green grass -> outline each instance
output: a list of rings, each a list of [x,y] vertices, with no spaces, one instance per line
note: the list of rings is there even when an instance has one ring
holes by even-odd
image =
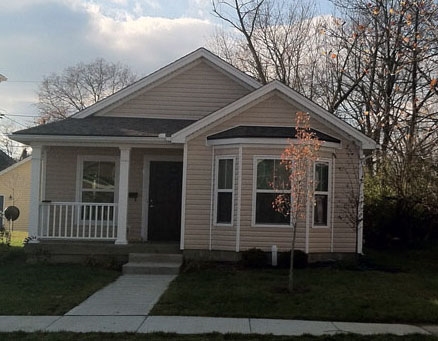
[[[404,323],[438,323],[438,247],[436,243],[423,250],[380,252],[374,252],[362,262],[360,267],[350,264],[334,267],[309,268],[295,271],[296,290],[292,295],[286,292],[288,270],[273,269],[251,270],[227,266],[214,266],[181,274],[170,286],[151,313],[155,315],[188,315],[296,319]]]
[[[82,340],[87,341],[116,340],[136,341],[137,340],[160,341],[168,340],[189,341],[228,341],[232,340],[241,341],[331,341],[367,341],[371,340],[376,341],[418,341],[430,341],[437,340],[438,338],[433,336],[427,336],[414,334],[405,336],[384,335],[364,336],[348,334],[344,335],[328,336],[310,336],[306,335],[297,337],[262,335],[220,334],[216,333],[211,334],[189,335],[183,335],[156,333],[146,335],[142,334],[124,333],[120,334],[100,333],[87,333],[83,334],[71,333],[5,333],[0,333],[0,339],[7,341],[53,341],[57,340],[70,341]]]
[[[0,315],[62,315],[80,303],[93,293],[114,280],[120,274],[116,271],[96,268],[79,265],[71,265],[29,264],[25,262],[26,257],[22,247],[0,245]]]
[[[28,232],[20,231],[14,231],[12,232],[11,241],[11,246],[18,247],[22,247],[24,239],[28,236]]]

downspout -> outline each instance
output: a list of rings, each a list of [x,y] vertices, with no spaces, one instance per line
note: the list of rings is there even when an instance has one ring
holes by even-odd
[[[236,232],[236,252],[240,252],[240,239],[241,217],[241,199],[242,189],[241,185],[242,181],[242,164],[243,154],[242,147],[240,144],[239,149],[239,156],[238,160],[239,160],[238,182],[238,191],[237,196],[238,194],[237,203],[237,213]]]
[[[215,178],[215,146],[213,146],[212,149],[211,170],[211,191],[210,212],[210,216],[209,237],[209,251],[212,251],[212,233],[214,214],[213,215],[214,209],[214,196],[216,179]]]
[[[185,228],[186,206],[186,191],[187,183],[186,185],[187,179],[187,170],[188,162],[187,164],[188,156],[188,151],[187,142],[184,143],[183,158],[183,173],[182,178],[183,176],[182,187],[182,192],[181,213],[181,227],[180,246],[180,250],[184,250],[185,248]]]
[[[335,199],[334,201],[335,195],[335,163],[336,157],[335,153],[332,153],[331,177],[331,190],[330,197],[331,213],[330,219],[331,229],[331,244],[330,249],[331,247],[331,253],[335,252],[334,251],[334,211],[335,213],[334,206]]]

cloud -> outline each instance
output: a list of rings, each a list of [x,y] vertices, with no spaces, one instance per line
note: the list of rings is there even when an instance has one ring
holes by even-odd
[[[203,46],[213,31],[213,25],[207,20],[186,17],[182,18],[170,18],[143,16],[137,18],[125,13],[124,19],[105,16],[100,6],[88,6],[87,10],[90,18],[90,28],[86,38],[89,43],[99,48],[123,57],[133,63],[139,65],[153,65],[154,68],[162,66],[163,60],[167,62],[177,58],[199,47]]]
[[[12,114],[27,114],[36,112],[35,104],[38,100],[36,94],[39,83],[44,76],[54,72],[58,73],[67,67],[82,62],[90,62],[100,56],[112,62],[120,62],[129,65],[140,77],[150,73],[199,47],[204,45],[213,32],[213,24],[204,15],[208,0],[182,0],[167,2],[156,0],[141,1],[133,0],[0,0],[0,48],[2,55],[0,66],[0,73],[8,77],[8,81],[0,83],[0,106]]]

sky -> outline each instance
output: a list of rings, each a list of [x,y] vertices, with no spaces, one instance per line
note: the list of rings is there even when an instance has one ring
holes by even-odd
[[[44,77],[54,73],[60,73],[67,67],[75,65],[81,62],[88,63],[102,57],[110,62],[120,62],[127,65],[140,78],[202,46],[207,46],[217,26],[222,24],[212,15],[211,0],[0,0],[0,73],[9,79],[0,83],[0,127],[10,126],[14,130],[33,126],[38,112],[36,107],[38,87]],[[316,0],[320,14],[330,14],[332,9],[329,0]]]

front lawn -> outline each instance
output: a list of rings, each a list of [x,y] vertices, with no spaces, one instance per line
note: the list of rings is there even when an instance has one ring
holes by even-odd
[[[27,264],[25,260],[26,256],[22,247],[0,245],[0,302],[0,315],[62,315],[83,301],[94,292],[116,279],[121,274],[116,271],[78,265]]]
[[[438,323],[438,248],[436,243],[423,250],[380,252],[373,251],[359,266],[348,264],[326,267],[313,267],[295,271],[296,290],[292,295],[286,292],[288,270],[274,269],[244,269],[227,265],[206,267],[199,270],[182,273],[170,286],[151,313],[155,315],[188,315],[295,319],[403,323]]]

